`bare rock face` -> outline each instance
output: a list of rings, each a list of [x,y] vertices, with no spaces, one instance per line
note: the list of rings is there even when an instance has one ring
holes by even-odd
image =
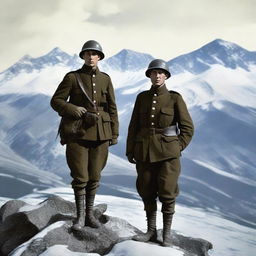
[[[1,207],[0,212],[0,255],[10,255],[35,256],[39,255],[49,248],[55,245],[66,245],[70,251],[79,252],[92,252],[104,255],[110,251],[114,245],[125,240],[129,240],[132,236],[142,232],[124,220],[119,218],[108,216],[104,214],[107,208],[107,204],[101,204],[94,207],[94,216],[100,221],[101,226],[96,229],[85,226],[81,231],[73,231],[71,227],[75,218],[75,204],[56,196],[53,196],[36,206],[29,205],[19,200],[11,200]],[[211,243],[202,239],[196,239],[180,235],[172,231],[173,245],[182,248],[186,256],[198,255],[203,256],[208,256],[208,250],[212,248]],[[161,239],[161,230],[158,230],[159,242]]]

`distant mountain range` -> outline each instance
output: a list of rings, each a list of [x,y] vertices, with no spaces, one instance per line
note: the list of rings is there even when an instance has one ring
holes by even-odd
[[[256,52],[250,52],[233,43],[217,39],[197,50],[168,61],[173,76],[167,81],[168,88],[180,92],[186,101],[194,121],[196,130],[191,144],[185,151],[182,158],[183,166],[180,182],[181,192],[178,201],[188,206],[200,207],[219,212],[224,216],[244,225],[255,227],[256,213],[255,188],[256,166],[255,162],[256,140],[255,132],[256,126]],[[66,166],[64,154],[64,149],[55,138],[59,121],[59,117],[49,106],[50,99],[56,88],[66,73],[81,66],[82,62],[77,55],[71,56],[57,48],[55,48],[46,55],[36,58],[26,55],[11,67],[0,73],[0,142],[7,148],[32,165],[41,170],[45,170],[61,176],[65,181],[69,183],[69,172]],[[141,91],[150,88],[150,81],[145,76],[145,70],[153,57],[148,54],[125,49],[115,55],[100,62],[100,69],[108,73],[111,77],[116,90],[116,97],[119,111],[120,127],[119,145],[110,148],[112,153],[106,169],[103,173],[101,192],[129,197],[136,197],[134,182],[136,173],[133,166],[127,164],[125,157],[125,147],[127,128],[136,95]],[[5,168],[5,164],[0,164],[1,170]],[[0,183],[2,178],[0,170]]]

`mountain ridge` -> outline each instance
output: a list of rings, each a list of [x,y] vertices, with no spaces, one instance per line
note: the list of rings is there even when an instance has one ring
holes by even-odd
[[[237,48],[241,58],[222,61],[199,51],[202,57],[200,64],[207,68],[200,70],[201,66],[189,66],[189,60],[197,64],[197,50],[179,59],[180,71],[176,72],[171,64],[170,69],[174,75],[166,82],[167,88],[181,93],[188,106],[196,127],[195,134],[190,146],[182,154],[182,161],[184,168],[180,181],[182,186],[181,195],[177,200],[188,205],[217,209],[226,217],[245,225],[249,225],[246,220],[251,223],[255,220],[255,208],[251,185],[235,181],[230,175],[254,180],[256,176],[256,167],[253,161],[256,141],[254,137],[256,108],[255,98],[256,92],[256,67],[250,59],[254,57],[255,52],[246,52],[253,57],[244,57],[244,51]],[[0,135],[1,141],[10,147],[18,154],[40,168],[54,172],[62,176],[65,180],[69,179],[65,160],[64,149],[60,150],[59,141],[55,140],[59,119],[58,115],[50,108],[49,102],[52,94],[65,74],[74,68],[81,66],[82,62],[78,57],[72,64],[68,58],[66,63],[62,62],[57,58],[61,52],[57,47],[48,53],[56,57],[51,56],[53,65],[42,65],[42,70],[22,71],[8,80],[4,79],[5,73],[0,73],[0,121],[4,124],[0,128]],[[111,152],[122,159],[124,164],[118,167],[114,166],[114,161],[110,161],[106,173],[114,167],[118,170],[107,177],[103,176],[104,193],[120,193],[132,198],[136,192],[134,187],[136,171],[130,168],[131,172],[127,173],[125,153],[125,144],[128,123],[130,118],[136,96],[139,91],[150,89],[150,80],[145,77],[145,69],[151,58],[149,54],[145,54],[138,65],[130,66],[136,58],[141,57],[140,53],[125,49],[115,55],[111,60],[118,66],[123,64],[123,68],[117,68],[103,61],[101,71],[107,70],[116,89],[116,99],[119,111],[120,129],[119,143],[115,146],[110,148]],[[206,45],[206,49],[212,45],[212,51],[219,52],[223,51],[232,52],[234,48],[230,42],[216,40]],[[245,67],[240,66],[243,58]],[[224,59],[228,55],[219,55]],[[237,61],[236,65],[232,66],[233,61]],[[23,61],[29,60],[29,55]],[[205,192],[200,195],[200,190]]]
[[[195,50],[185,54],[176,57],[170,60],[166,60],[170,66],[172,74],[177,74],[184,71],[184,63],[181,67],[180,62],[187,62],[185,69],[194,74],[198,74],[208,69],[210,64],[220,64],[232,68],[240,67],[249,71],[248,65],[244,65],[243,61],[249,61],[256,66],[256,51],[249,51],[236,44],[220,39],[216,39]],[[75,67],[75,61],[80,63],[80,59],[77,54],[69,55],[58,47],[54,47],[50,52],[38,57],[32,57],[27,54],[25,55],[11,66],[0,73],[0,75],[4,73],[9,73],[18,74],[19,71],[24,70],[28,72],[32,70],[31,66],[34,66],[34,69],[40,70],[45,65],[54,65],[58,64],[67,65],[71,67]],[[130,70],[138,70],[138,68],[133,68],[134,63],[138,62],[140,68],[145,68],[153,58],[150,54],[138,52],[130,49],[121,49],[118,53],[103,60],[104,66],[109,66],[113,65],[116,69],[123,71]],[[240,55],[234,55],[240,57],[242,61],[236,65],[233,59],[229,64],[218,57],[222,54],[227,58],[229,53],[233,53],[238,51]],[[213,58],[209,58],[207,64],[202,60],[201,56],[206,54],[208,52],[215,55],[217,47],[219,50],[216,56],[217,60]],[[191,63],[191,59],[195,58],[195,55],[198,59],[195,63]],[[194,68],[189,67],[193,64]],[[248,56],[252,53],[252,57]]]

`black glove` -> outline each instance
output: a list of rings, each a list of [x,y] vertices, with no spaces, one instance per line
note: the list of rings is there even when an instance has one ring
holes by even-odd
[[[136,160],[134,158],[133,154],[128,154],[127,157],[129,162],[133,164],[136,164]]]

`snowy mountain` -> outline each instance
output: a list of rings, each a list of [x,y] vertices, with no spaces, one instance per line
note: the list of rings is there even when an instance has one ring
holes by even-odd
[[[26,55],[23,57],[16,63],[12,66],[6,70],[4,71],[5,79],[10,79],[19,74],[23,72],[28,73],[30,73],[36,70],[39,71],[48,66],[54,66],[59,64],[71,67],[76,68],[80,59],[77,55],[71,56],[64,52],[56,46],[55,48],[45,55],[42,56],[37,58],[32,58],[30,55]]]
[[[111,69],[122,71],[137,71],[143,69],[145,69],[150,61],[154,59],[153,58],[150,54],[145,54],[130,50],[126,49],[124,49],[115,55],[105,60],[104,63],[103,68],[107,69],[105,68],[106,65]]]
[[[172,76],[167,82],[167,88],[180,92],[187,103],[195,124],[196,132],[191,144],[183,154],[182,160],[183,166],[180,182],[181,192],[178,200],[181,204],[217,211],[223,216],[244,225],[255,227],[256,206],[255,189],[256,166],[254,162],[256,139],[254,133],[256,126],[256,105],[255,101],[256,89],[256,52],[250,52],[233,43],[222,40],[216,40],[195,51],[178,57],[169,61]],[[56,113],[49,106],[50,97],[65,74],[71,70],[79,68],[82,62],[76,55],[70,56],[55,47],[50,53],[38,58],[25,57],[8,69],[0,74],[0,141],[18,155],[39,169],[53,172],[61,176],[68,184],[69,180],[64,154],[64,148],[55,140],[59,119]],[[129,50],[123,50],[114,56],[100,62],[101,70],[106,71],[111,77],[116,90],[116,97],[119,111],[120,127],[119,145],[111,147],[111,154],[106,168],[103,173],[100,193],[132,198],[137,198],[135,187],[135,167],[127,164],[125,157],[125,147],[127,128],[136,95],[142,90],[149,89],[150,85],[149,79],[145,77],[145,70],[148,64],[153,59],[150,55]]]
[[[256,65],[256,52],[251,52],[246,50],[234,43],[228,42],[220,39],[216,39],[210,43],[191,53],[182,55],[173,59],[168,62],[171,68],[173,74],[177,74],[185,71],[189,71],[193,74],[199,74],[211,68],[211,65],[218,64],[226,68],[233,69],[241,68],[247,70],[245,71],[250,71],[250,65]]]

